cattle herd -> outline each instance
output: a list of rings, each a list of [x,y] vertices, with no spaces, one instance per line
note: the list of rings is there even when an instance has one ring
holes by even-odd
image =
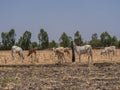
[[[87,59],[88,64],[93,62],[94,55],[93,54],[93,50],[91,45],[78,46],[74,44],[73,43],[74,50],[78,57],[80,63],[82,59],[83,62],[83,58],[80,57],[83,55],[88,58]],[[59,47],[57,48],[52,48],[51,51],[52,51],[51,53],[51,57],[56,57],[57,59],[57,63],[63,63],[67,62],[66,56],[67,57],[72,58],[71,55],[72,57],[71,53],[72,55],[71,50],[71,48],[65,47],[67,48],[63,47]],[[117,55],[117,50],[115,46],[108,46],[110,47],[105,47],[101,50],[99,50],[99,54],[100,56],[109,57],[112,55],[113,56]],[[25,57],[25,56],[22,48],[17,46],[12,46],[11,51],[12,60],[14,60],[14,59],[18,54],[19,58],[19,60],[20,58],[23,64]],[[30,48],[27,52],[27,54],[28,52],[27,57],[32,57],[33,54],[35,56],[33,57],[39,57],[39,55],[37,56],[37,49],[35,48]],[[2,60],[3,58],[5,64],[6,62],[7,64],[7,60],[5,56],[6,55],[0,55],[0,59]],[[52,59],[54,58],[50,58],[48,59]],[[43,54],[44,56],[46,55],[44,54]]]

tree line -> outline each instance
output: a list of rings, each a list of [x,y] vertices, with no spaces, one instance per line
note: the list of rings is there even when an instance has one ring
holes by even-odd
[[[34,41],[33,42],[31,41],[32,33],[29,31],[25,31],[22,36],[17,40],[19,41],[16,41],[16,34],[14,29],[9,30],[9,32],[2,32],[1,35],[2,41],[1,39],[0,45],[0,49],[3,50],[10,50],[13,45],[16,45],[21,47],[25,50],[29,49],[31,47],[36,47],[38,49],[46,49],[60,46],[65,47],[70,47],[71,45],[71,41],[74,41],[76,45],[83,45],[88,44],[92,45],[93,48],[99,48],[107,46],[114,45],[118,47],[119,49],[120,47],[120,40],[118,40],[116,36],[113,36],[111,35],[106,31],[102,33],[101,34],[99,38],[97,33],[92,34],[91,39],[90,41],[83,41],[83,39],[79,31],[76,31],[74,34],[74,38],[73,38],[70,36],[66,34],[68,33],[64,32],[62,33],[59,39],[59,42],[54,41],[56,40],[49,41],[49,36],[47,32],[48,31],[45,31],[42,27],[39,32],[37,36],[39,43],[38,43]]]

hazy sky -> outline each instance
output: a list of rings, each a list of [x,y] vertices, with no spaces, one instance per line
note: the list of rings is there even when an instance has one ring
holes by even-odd
[[[2,31],[3,32],[8,32],[10,29],[14,28],[17,35],[17,39],[27,30],[32,32],[32,41],[38,41],[37,36],[41,28],[43,28],[48,32],[50,40],[54,40],[58,41],[59,38],[62,33],[65,32],[69,35],[73,37],[75,32],[78,30],[82,36],[83,40],[90,40],[93,33],[97,33],[99,36],[102,32],[106,31],[112,35],[115,35],[119,40],[120,38],[120,0],[0,0],[0,35]],[[1,37],[0,40],[1,42]]]

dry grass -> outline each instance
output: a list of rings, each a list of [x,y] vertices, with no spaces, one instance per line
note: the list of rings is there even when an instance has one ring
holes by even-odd
[[[103,56],[101,58],[100,51],[101,50],[93,50],[93,58],[94,63],[91,65],[85,64],[87,63],[87,59],[86,55],[82,55],[81,60],[83,62],[79,63],[78,56],[77,54],[76,56],[76,63],[70,63],[71,61],[71,57],[67,57],[66,55],[66,61],[69,63],[58,64],[54,64],[58,62],[57,57],[54,57],[54,53],[51,51],[37,51],[37,56],[27,57],[28,51],[24,51],[25,58],[23,63],[17,55],[16,56],[15,60],[12,60],[11,53],[10,51],[0,51],[0,90],[89,90],[120,90],[120,58],[119,56],[120,50],[117,50],[117,56],[111,56],[110,58]],[[7,62],[6,65],[4,62],[5,58],[7,58]],[[5,68],[4,66],[3,68],[4,65],[5,64]],[[118,63],[113,63],[116,62]]]
[[[30,63],[35,64],[53,64],[58,62],[58,60],[56,56],[55,58],[53,51],[48,50],[45,50],[41,51],[37,51],[37,53],[36,58],[34,54],[32,56],[28,57],[27,58],[28,51],[24,51],[25,59],[24,59],[22,63],[22,61],[17,54],[15,56],[15,60],[12,59],[11,55],[11,51],[0,51],[0,65],[7,64],[7,65],[14,64],[32,64]],[[119,53],[120,55],[120,50],[117,50],[117,55],[115,56],[112,55],[112,53],[110,57],[105,56],[101,56],[100,53],[101,50],[93,50],[93,62],[119,62],[120,60]],[[87,63],[87,55],[82,55],[81,58],[81,62],[86,63]],[[71,62],[71,56],[72,55],[69,56],[65,55],[65,58],[67,62]],[[78,57],[79,56],[75,53],[76,58],[76,62],[79,62]],[[70,53],[71,54],[71,51]]]

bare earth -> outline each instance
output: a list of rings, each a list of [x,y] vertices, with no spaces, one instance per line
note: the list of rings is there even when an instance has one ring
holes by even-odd
[[[120,63],[93,63],[95,64],[88,66],[87,64],[81,63],[83,64],[73,63],[75,64],[70,63],[66,63],[64,64],[59,65],[55,64],[39,65],[17,65],[12,66],[0,67],[0,90],[120,90]]]
[[[6,52],[8,51],[5,52],[6,54],[2,51],[0,54],[1,55],[6,55],[7,61],[6,65],[4,62],[4,58],[1,59],[0,66],[0,90],[120,90],[120,62],[119,56],[111,57],[109,59],[106,57],[102,57],[98,55],[99,53],[99,51],[95,51],[94,53],[94,57],[95,55],[93,64],[88,65],[87,63],[86,56],[84,56],[82,57],[82,61],[80,64],[78,61],[78,57],[76,57],[76,61],[75,63],[71,63],[71,59],[70,57],[66,57],[66,58],[68,62],[66,63],[60,64],[56,64],[57,60],[56,58],[52,56],[51,52],[47,52],[50,54],[47,56],[44,55],[43,51],[38,57],[37,55],[37,60],[40,62],[31,63],[31,58],[29,58],[25,59],[23,63],[19,60],[17,58],[13,61],[10,56],[10,51]],[[27,54],[27,51],[24,53]]]

